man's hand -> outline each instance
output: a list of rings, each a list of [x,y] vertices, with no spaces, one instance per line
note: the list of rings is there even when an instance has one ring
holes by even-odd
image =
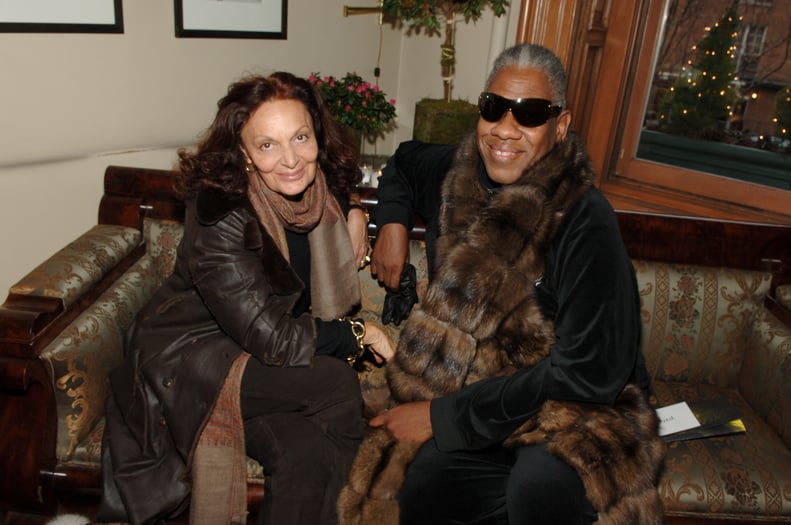
[[[430,414],[430,401],[421,401],[400,405],[381,413],[369,421],[369,425],[375,427],[383,427],[398,441],[407,441],[423,443],[433,436]]]
[[[408,255],[408,238],[406,226],[398,223],[386,223],[379,229],[371,258],[371,272],[384,286],[393,291],[398,290],[401,274]]]

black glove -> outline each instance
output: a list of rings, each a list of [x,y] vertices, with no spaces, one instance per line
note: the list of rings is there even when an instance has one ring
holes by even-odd
[[[414,304],[418,303],[418,298],[416,290],[417,279],[415,267],[407,262],[404,267],[401,274],[398,290],[394,292],[389,289],[387,289],[382,312],[382,322],[385,324],[392,323],[398,326],[409,314]]]

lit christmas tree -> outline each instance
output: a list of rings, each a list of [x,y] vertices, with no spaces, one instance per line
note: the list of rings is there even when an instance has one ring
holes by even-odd
[[[662,98],[659,104],[660,129],[668,133],[699,138],[719,139],[726,128],[735,104],[738,99],[738,90],[733,81],[736,64],[735,45],[740,19],[733,3],[713,27],[707,28],[707,34],[695,47],[697,61],[682,68],[682,73],[676,82]]]
[[[776,100],[776,113],[773,119],[775,126],[775,134],[783,139],[787,139],[791,137],[791,86],[786,86],[785,88],[779,91]]]

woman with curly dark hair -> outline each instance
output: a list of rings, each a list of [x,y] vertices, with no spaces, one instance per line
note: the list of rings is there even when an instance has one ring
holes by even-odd
[[[379,325],[347,317],[361,301],[357,272],[364,264],[365,250],[355,253],[345,214],[354,210],[354,189],[360,178],[356,151],[331,117],[320,96],[306,80],[282,71],[266,77],[254,76],[235,82],[218,104],[216,118],[194,151],[179,151],[180,185],[186,204],[184,233],[173,273],[135,319],[126,337],[127,360],[112,377],[112,393],[108,402],[104,450],[105,491],[101,519],[146,523],[181,512],[190,497],[190,471],[209,472],[202,481],[216,493],[233,492],[221,475],[228,462],[203,463],[214,446],[226,437],[213,423],[236,414],[244,433],[244,453],[262,463],[266,475],[265,494],[258,522],[281,524],[336,524],[335,502],[365,429],[360,388],[353,365],[367,344],[378,363],[392,356],[393,346]],[[230,523],[239,516],[216,517]],[[193,489],[193,513],[198,495]]]
[[[255,108],[264,101],[271,98],[287,98],[301,101],[311,116],[317,141],[320,146],[317,161],[326,178],[329,187],[340,203],[348,203],[348,220],[355,250],[355,260],[364,262],[368,246],[367,225],[362,223],[365,219],[355,188],[361,179],[357,149],[351,144],[326,108],[321,97],[306,80],[284,72],[278,72],[266,77],[249,77],[234,84],[229,88],[227,96],[220,100],[215,120],[194,153],[187,150],[179,151],[179,171],[183,176],[179,187],[185,195],[193,194],[202,187],[214,187],[230,195],[245,193],[249,181],[245,169],[247,162],[241,148],[241,129]]]

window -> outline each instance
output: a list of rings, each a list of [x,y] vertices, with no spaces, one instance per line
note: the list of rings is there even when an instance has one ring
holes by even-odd
[[[598,185],[616,208],[644,210],[726,219],[791,223],[791,153],[784,151],[791,123],[791,35],[791,0],[758,1],[708,0],[522,0],[516,41],[538,42],[556,51],[569,72],[568,102],[573,114],[573,125],[583,136],[598,176]],[[696,47],[731,5],[736,7],[740,29],[750,27],[748,43],[744,31],[737,33],[726,54],[747,64],[732,67],[732,78],[720,97],[730,97],[724,110],[709,111],[707,121],[718,126],[713,131],[693,130],[700,136],[693,138],[659,131],[659,102],[675,83],[688,79],[694,82],[710,76],[710,70],[699,65]],[[752,179],[772,177],[780,173],[776,185]],[[730,136],[731,143],[710,139],[714,136]]]
[[[765,26],[758,26],[746,25],[743,31],[742,46],[741,56],[758,57],[762,55],[764,41],[766,37],[767,27]]]
[[[739,76],[753,78],[758,72],[758,64],[763,52],[764,44],[767,32],[767,26],[760,26],[746,25],[742,30],[739,36],[738,53],[738,60],[736,64],[736,70]]]
[[[617,206],[679,212],[713,217],[788,222],[791,218],[791,138],[789,134],[791,106],[791,64],[788,29],[791,24],[791,0],[734,3],[730,0],[612,0],[604,47],[586,137],[592,157],[601,174],[601,187]]]

